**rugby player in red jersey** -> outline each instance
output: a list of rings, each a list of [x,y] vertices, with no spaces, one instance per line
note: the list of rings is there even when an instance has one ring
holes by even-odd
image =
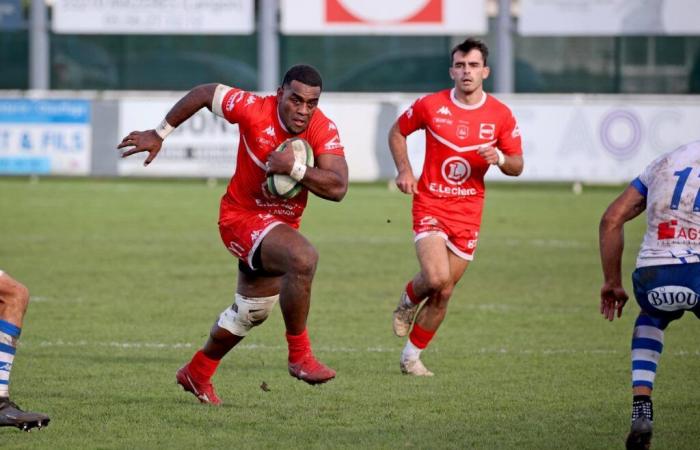
[[[433,376],[420,360],[420,352],[427,347],[445,317],[448,303],[454,289],[473,257],[478,241],[484,198],[484,175],[493,164],[506,175],[517,176],[523,171],[521,140],[516,122],[509,108],[483,90],[483,80],[488,77],[490,69],[487,64],[488,50],[485,44],[475,39],[467,39],[452,50],[452,62],[449,72],[455,87],[419,98],[400,116],[389,132],[389,145],[398,173],[395,183],[402,192],[413,195],[413,231],[420,271],[408,282],[393,316],[393,332],[400,337],[410,335],[399,362],[402,373],[420,376]],[[407,153],[406,137],[419,129],[425,130],[426,140],[425,160],[420,178],[416,181]],[[418,313],[419,305],[424,301],[424,305]]]
[[[278,299],[284,319],[289,352],[288,365],[289,374],[310,384],[324,383],[335,377],[336,372],[318,361],[313,355],[306,327],[310,304],[311,286],[318,258],[316,249],[297,231],[309,192],[328,200],[340,202],[348,189],[348,171],[343,148],[335,124],[317,107],[322,88],[322,77],[312,66],[296,65],[289,69],[275,95],[260,97],[252,93],[220,84],[206,84],[194,88],[176,103],[156,129],[132,132],[124,138],[118,148],[131,148],[123,152],[124,157],[140,152],[149,152],[144,164],[149,164],[159,152],[165,136],[203,107],[239,126],[240,134],[236,170],[221,201],[219,223],[220,234],[225,246],[239,261],[238,283],[234,303],[222,313],[212,328],[206,344],[176,373],[177,383],[204,403],[221,404],[210,381],[221,359],[244,338],[251,328],[263,322]],[[301,182],[305,189],[291,199],[272,197],[264,185],[268,174],[286,174]],[[282,143],[293,136],[305,139],[313,148],[315,167],[295,163],[291,147],[279,152],[273,151]]]

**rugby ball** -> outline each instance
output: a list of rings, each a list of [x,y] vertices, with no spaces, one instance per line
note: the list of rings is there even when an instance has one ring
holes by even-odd
[[[296,181],[288,175],[282,174],[272,174],[267,177],[267,185],[268,189],[272,195],[288,199],[292,198],[298,194],[302,188],[302,183]],[[309,166],[314,166],[314,159],[313,150],[310,145],[306,140],[299,138],[292,138],[287,140],[278,146],[274,151],[283,151],[290,145],[296,161]]]

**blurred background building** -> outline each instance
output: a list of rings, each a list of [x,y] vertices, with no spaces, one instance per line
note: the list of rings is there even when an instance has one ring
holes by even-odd
[[[609,1],[577,0],[543,2],[534,0],[513,0],[501,3],[509,6],[512,23],[513,92],[521,93],[700,93],[700,37],[697,30],[664,28],[664,9],[675,2],[690,16],[695,16],[697,5],[688,0],[657,0]],[[251,23],[239,29],[207,29],[207,23],[200,23],[183,34],[185,26],[175,24],[170,28],[178,34],[161,33],[143,17],[150,5],[163,5],[166,10],[173,1],[127,1],[50,0],[45,3],[50,89],[125,90],[185,90],[196,84],[215,80],[232,83],[251,90],[264,89],[259,80],[261,34],[266,32],[259,19],[263,10],[277,7],[278,1],[235,0],[203,2],[220,9],[249,14]],[[352,34],[325,34],[317,30],[307,36],[302,33],[307,26],[296,19],[309,14],[303,1],[282,1],[280,15],[284,21],[285,8],[295,10],[296,25],[290,33],[279,27],[273,30],[278,52],[278,67],[286,67],[301,60],[319,67],[327,82],[326,90],[350,92],[429,92],[448,84],[446,52],[454,43],[468,35],[482,37],[494,50],[497,44],[499,0],[463,0],[473,15],[483,14],[484,30],[447,31],[443,34],[382,34],[382,25]],[[0,89],[30,89],[31,0],[0,0]],[[550,13],[562,4],[568,4],[567,14],[584,16],[586,8],[604,10],[598,5],[607,3],[620,20],[610,28],[598,21],[598,28],[566,23],[557,25],[557,19],[532,19],[533,15],[541,18],[547,2]],[[123,15],[128,9],[136,20],[132,24],[86,27],[84,22],[99,20],[93,11],[103,9],[109,15],[109,3],[123,5],[111,11]],[[494,90],[493,77],[486,88]],[[369,2],[356,1],[358,8]],[[273,20],[277,21],[278,11],[273,11]]]

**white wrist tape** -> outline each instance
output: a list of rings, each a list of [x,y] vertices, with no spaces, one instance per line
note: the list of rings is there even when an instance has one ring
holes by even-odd
[[[159,125],[155,128],[155,132],[164,140],[171,132],[175,130],[175,127],[171,126],[164,118]]]
[[[306,165],[298,161],[295,161],[295,162],[289,176],[296,181],[299,182],[304,178],[305,173],[307,169]]]
[[[498,149],[495,149],[496,152],[498,156],[498,158],[497,164],[500,168],[505,162],[505,157],[502,151]]]

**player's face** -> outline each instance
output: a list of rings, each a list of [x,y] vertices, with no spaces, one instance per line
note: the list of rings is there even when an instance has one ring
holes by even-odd
[[[455,88],[466,94],[471,94],[483,89],[483,80],[489,76],[490,71],[489,67],[484,65],[483,54],[477,49],[473,49],[466,53],[459,51],[455,52],[450,70],[450,75],[455,83]]]
[[[285,127],[294,134],[298,134],[304,131],[308,126],[312,116],[317,106],[321,92],[321,88],[309,86],[294,79],[290,84],[280,87],[277,92],[278,104],[278,111],[281,119]]]

